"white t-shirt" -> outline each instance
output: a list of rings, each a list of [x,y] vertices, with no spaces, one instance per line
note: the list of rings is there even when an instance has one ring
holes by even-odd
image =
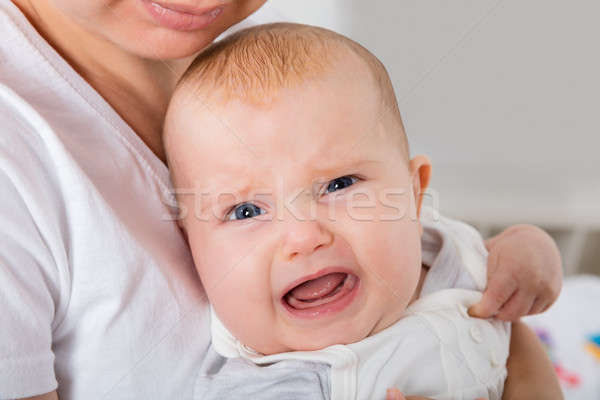
[[[60,399],[191,399],[197,367],[205,355],[210,341],[208,307],[184,239],[170,216],[170,208],[163,199],[169,191],[168,170],[100,95],[77,74],[32,27],[16,6],[9,0],[0,1],[0,398],[18,398],[49,392],[58,388]],[[269,12],[264,9],[253,21],[268,21]]]
[[[374,335],[349,345],[335,345],[316,351],[299,351],[264,356],[245,346],[232,335],[213,312],[211,323],[213,338],[211,353],[200,370],[195,392],[196,400],[215,400],[227,397],[261,399],[300,398],[342,400],[353,399],[383,399],[388,388],[395,387],[408,394],[446,400],[483,398],[497,400],[501,398],[507,373],[506,362],[509,352],[510,324],[499,320],[471,318],[466,309],[480,300],[486,284],[487,251],[479,234],[470,226],[441,217],[438,222],[424,221],[424,233],[422,239],[423,262],[430,267],[418,299],[408,307],[403,317],[393,325]],[[329,365],[328,371],[322,368],[322,364]]]

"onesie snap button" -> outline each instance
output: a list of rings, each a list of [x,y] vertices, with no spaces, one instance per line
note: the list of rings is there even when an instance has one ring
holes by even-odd
[[[499,366],[499,363],[497,355],[495,351],[493,350],[491,350],[490,355],[490,360],[492,367],[496,367]]]
[[[472,338],[476,343],[480,343],[482,342],[482,338],[480,330],[475,326],[472,326],[470,329],[470,334]]]

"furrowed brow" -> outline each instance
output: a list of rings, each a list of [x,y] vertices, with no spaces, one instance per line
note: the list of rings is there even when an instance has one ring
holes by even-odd
[[[359,168],[374,165],[382,162],[378,160],[366,160],[362,159],[360,160],[353,160],[349,161],[332,163],[328,165],[316,166],[312,168],[313,174],[320,176],[325,176],[329,177],[337,173],[341,173],[350,172]]]

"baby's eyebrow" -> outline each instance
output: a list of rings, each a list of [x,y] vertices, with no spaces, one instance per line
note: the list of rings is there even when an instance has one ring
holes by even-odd
[[[199,210],[203,215],[210,207],[219,206],[219,211],[223,208],[225,204],[229,204],[233,205],[245,201],[251,193],[256,194],[268,194],[265,187],[261,188],[256,186],[255,182],[244,182],[240,184],[236,183],[225,186],[213,185],[210,190],[206,190],[201,193],[201,201]]]
[[[311,170],[315,176],[324,176],[334,178],[336,173],[341,173],[346,172],[350,170],[355,170],[369,165],[378,164],[382,162],[381,160],[361,159],[356,160],[346,160],[343,162],[338,161],[334,163],[321,165],[315,164],[311,169]]]

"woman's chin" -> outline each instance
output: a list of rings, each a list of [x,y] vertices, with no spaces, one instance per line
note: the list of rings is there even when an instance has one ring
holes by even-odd
[[[217,33],[203,32],[202,34],[186,32],[171,31],[159,28],[155,28],[144,34],[139,36],[142,38],[138,40],[124,40],[120,41],[124,49],[143,58],[155,60],[175,60],[188,58],[196,55],[211,43],[218,35]]]

